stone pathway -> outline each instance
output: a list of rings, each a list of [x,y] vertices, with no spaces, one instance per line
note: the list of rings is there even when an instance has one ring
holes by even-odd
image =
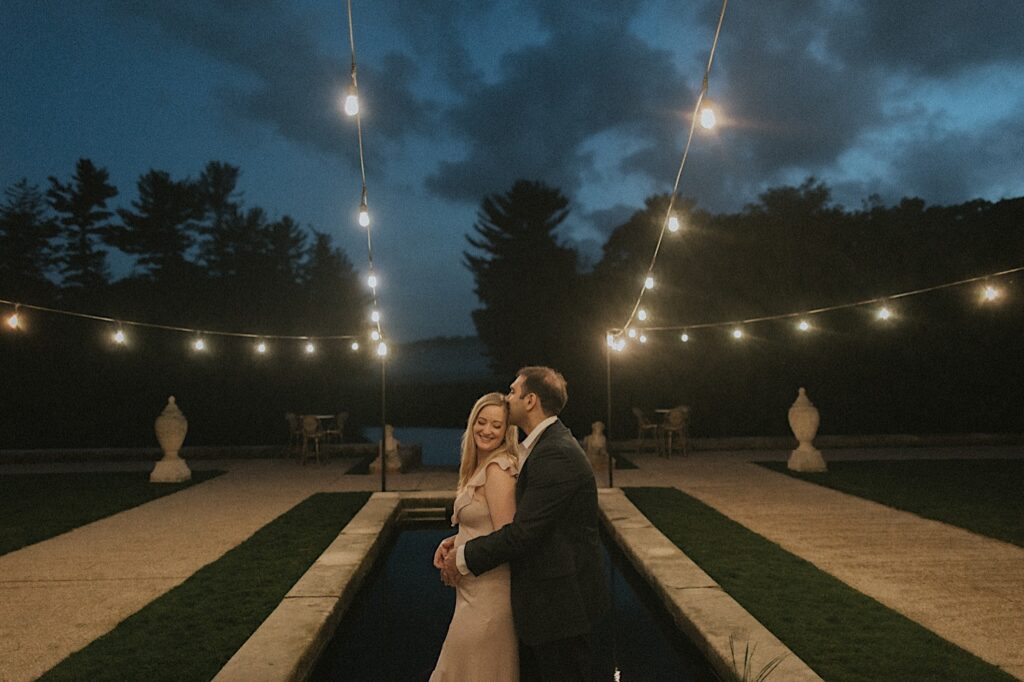
[[[617,473],[615,485],[671,485],[703,501],[725,515],[966,650],[1024,680],[1024,549],[1019,547],[803,481],[742,461],[699,456],[686,460],[636,459],[641,469]]]
[[[615,485],[673,485],[978,656],[1024,680],[1024,549],[765,470],[746,460],[784,458],[785,452],[702,453],[684,460],[635,456],[639,469],[616,472]],[[351,460],[301,467],[286,459],[197,462],[193,468],[219,468],[228,473],[188,489],[0,557],[0,681],[32,680],[252,535],[255,531],[316,491],[377,490],[380,477],[343,475]],[[456,473],[431,471],[389,476],[390,490],[446,490],[455,486]],[[150,463],[107,465],[0,466],[0,473],[67,470],[151,469]],[[849,454],[856,458],[897,456],[901,453],[875,450]],[[1016,451],[981,448],[980,456],[1020,456]],[[951,456],[950,450],[935,451],[930,456]]]

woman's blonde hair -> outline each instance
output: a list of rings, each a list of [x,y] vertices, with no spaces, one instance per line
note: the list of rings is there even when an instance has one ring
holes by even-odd
[[[477,400],[470,413],[467,423],[467,427],[462,437],[458,489],[461,490],[468,482],[479,466],[477,448],[473,434],[473,427],[481,411],[486,407],[494,405],[499,406],[504,410],[507,428],[503,442],[491,454],[496,454],[502,450],[506,451],[514,464],[518,464],[518,428],[508,423],[509,413],[508,405],[505,397],[502,393],[494,392],[486,394]]]

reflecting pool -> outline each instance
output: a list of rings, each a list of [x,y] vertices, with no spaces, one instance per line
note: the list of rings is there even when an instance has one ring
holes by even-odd
[[[312,680],[427,680],[439,654],[454,607],[454,591],[442,585],[431,561],[436,545],[454,530],[434,525],[400,529],[393,543],[384,552],[348,610],[313,673]],[[606,570],[612,590],[614,607],[598,633],[597,646],[601,679],[612,680],[616,665],[621,672],[621,680],[717,680],[707,663],[690,641],[680,633],[649,587],[607,536],[604,540]]]

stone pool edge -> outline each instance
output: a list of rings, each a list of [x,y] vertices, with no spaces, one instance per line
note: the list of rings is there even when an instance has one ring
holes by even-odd
[[[694,562],[652,524],[626,496],[621,489],[599,489],[599,502],[605,527],[639,573],[647,580],[677,625],[699,649],[719,675],[728,675],[733,669],[733,654],[741,674],[746,647],[751,649],[751,671],[755,675],[771,660],[782,656],[782,661],[769,678],[798,682],[823,679],[738,603]]]
[[[443,507],[454,499],[451,491],[375,492],[266,619],[213,679],[220,682],[247,682],[254,680],[290,682],[306,680],[381,551],[394,532],[402,508]],[[740,666],[746,645],[754,648],[752,669],[755,673],[775,656],[785,656],[772,678],[798,681],[822,679],[720,587],[665,536],[617,489],[598,489],[602,522],[639,573],[645,577],[681,630],[693,641],[720,675],[732,670],[731,639]]]

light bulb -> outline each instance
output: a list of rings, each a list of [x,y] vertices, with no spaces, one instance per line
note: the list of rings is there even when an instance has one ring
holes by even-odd
[[[701,126],[706,129],[711,129],[715,127],[716,123],[716,114],[709,104],[705,103],[702,106],[699,116],[699,121]]]
[[[737,339],[741,339],[743,336],[743,332],[740,328],[736,327],[732,332],[732,334],[733,338]]]
[[[995,301],[1000,295],[1000,290],[990,285],[986,285],[982,292],[982,298],[984,302],[988,302]]]
[[[379,341],[381,338],[380,332],[376,331],[378,330],[373,330],[371,333],[371,337],[373,341]]]
[[[648,275],[645,280],[644,284],[645,288],[649,290],[654,288],[655,284],[653,276]]]
[[[193,346],[194,350],[199,351],[204,351],[206,347],[205,341],[201,338],[198,338],[194,341]]]
[[[888,320],[892,317],[892,313],[887,307],[883,306],[878,310],[877,314],[877,318],[881,320]]]
[[[376,288],[378,283],[378,279],[375,274],[371,273],[367,278],[367,282],[368,286],[372,289]]]
[[[358,341],[353,341],[350,346],[352,351],[358,351],[360,347]]]
[[[647,341],[647,336],[643,334],[641,334],[639,338],[639,342],[642,343],[646,343]]]
[[[267,350],[267,346],[266,343],[261,341],[256,345],[256,349],[257,353],[261,354],[265,354]]]
[[[378,356],[385,357],[388,352],[388,348],[386,343],[382,342],[378,344],[377,351]]]
[[[636,330],[631,328],[627,331],[629,338],[636,338],[637,334]]]
[[[6,318],[6,325],[12,329],[18,329],[20,324],[19,317],[17,311]]]
[[[806,331],[810,330],[810,324],[805,320],[801,320],[797,326],[800,331]]]
[[[622,352],[625,348],[626,344],[625,339],[619,338],[615,343],[613,347],[616,352]]]
[[[646,310],[641,308],[638,312],[637,316],[640,321],[646,321],[648,316],[647,312]]]
[[[687,333],[683,333],[682,335],[681,333],[680,339],[683,343],[687,343],[690,339],[689,335]]]
[[[304,348],[306,354],[313,354],[316,349],[314,342],[307,342]]]
[[[121,345],[126,344],[126,337],[122,329],[118,329],[113,335],[113,339],[116,344]]]
[[[613,335],[609,333],[610,334],[606,334],[606,341],[607,345],[611,348],[614,348],[615,344],[615,340]]]
[[[668,230],[673,233],[677,232],[680,228],[680,222],[677,216],[671,215],[668,221]]]
[[[344,105],[344,111],[349,116],[356,116],[359,112],[359,102],[358,97],[353,90],[350,90],[345,98]]]
[[[371,321],[375,323],[379,322],[381,318],[379,311],[374,310],[371,314]]]

